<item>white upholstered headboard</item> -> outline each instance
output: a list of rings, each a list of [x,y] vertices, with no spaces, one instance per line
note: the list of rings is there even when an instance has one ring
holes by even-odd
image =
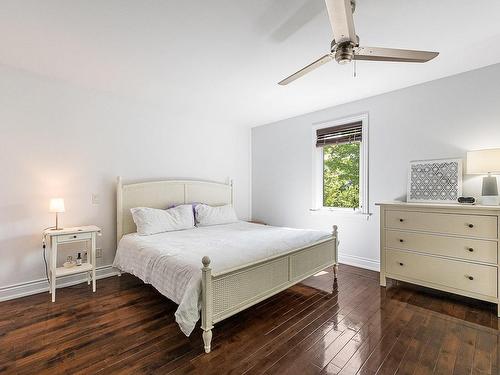
[[[136,226],[133,221],[130,209],[134,207],[147,207],[165,209],[172,205],[197,202],[212,205],[216,205],[233,204],[233,182],[223,183],[195,180],[167,180],[143,182],[127,184],[123,184],[121,177],[118,177],[117,186],[117,242],[126,234],[136,232]]]

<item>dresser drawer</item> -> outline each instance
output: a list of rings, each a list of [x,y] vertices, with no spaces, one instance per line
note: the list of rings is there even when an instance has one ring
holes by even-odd
[[[386,228],[433,232],[438,233],[460,235],[470,237],[497,239],[498,235],[498,225],[496,216],[439,213],[389,210],[385,214]]]
[[[493,266],[482,265],[466,262],[435,257],[403,251],[397,250],[386,250],[386,272],[389,274],[398,275],[412,279],[478,294],[496,298],[497,296],[497,268]]]
[[[72,242],[77,241],[89,240],[92,236],[92,233],[77,233],[79,234],[74,234],[57,236],[57,239],[58,243]]]
[[[453,257],[472,261],[476,261],[497,264],[497,247],[498,245],[496,241],[482,240],[469,238],[449,237],[430,234],[409,232],[394,230],[386,230],[385,243],[386,247],[399,249],[412,250],[430,254]]]

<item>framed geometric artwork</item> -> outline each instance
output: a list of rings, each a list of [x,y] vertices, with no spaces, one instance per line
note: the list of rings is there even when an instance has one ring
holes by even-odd
[[[462,196],[462,159],[457,158],[451,159],[423,160],[415,161],[411,161],[408,176],[407,202],[445,203],[456,203],[458,197]]]

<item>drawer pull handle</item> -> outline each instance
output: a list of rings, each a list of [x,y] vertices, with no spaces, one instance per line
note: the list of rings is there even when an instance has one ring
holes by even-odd
[[[405,220],[401,218],[400,217],[399,221],[402,222]]]
[[[399,263],[400,266],[404,266],[404,263],[400,262]]]
[[[468,249],[469,252],[473,252],[475,250],[472,248],[468,248]]]
[[[399,242],[403,243],[405,241],[403,239],[399,239]]]
[[[469,228],[473,228],[475,226],[472,224],[468,224],[468,225]]]
[[[74,235],[71,237],[76,239],[77,237],[77,235]]]
[[[469,275],[466,275],[466,279],[467,278],[470,280],[474,280],[474,277]]]

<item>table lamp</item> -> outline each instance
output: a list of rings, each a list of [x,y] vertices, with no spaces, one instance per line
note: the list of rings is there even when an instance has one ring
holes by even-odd
[[[491,174],[500,174],[500,148],[495,149],[490,149],[473,151],[467,152],[467,174],[480,174],[484,175],[487,174],[487,176],[483,177],[482,186],[482,198],[481,203],[485,205],[499,205],[497,178]]]
[[[65,210],[64,199],[60,198],[51,198],[49,204],[49,212],[57,214],[56,215],[56,222],[55,229],[58,230],[63,229],[59,227],[58,222],[58,213],[62,213],[66,211]]]

